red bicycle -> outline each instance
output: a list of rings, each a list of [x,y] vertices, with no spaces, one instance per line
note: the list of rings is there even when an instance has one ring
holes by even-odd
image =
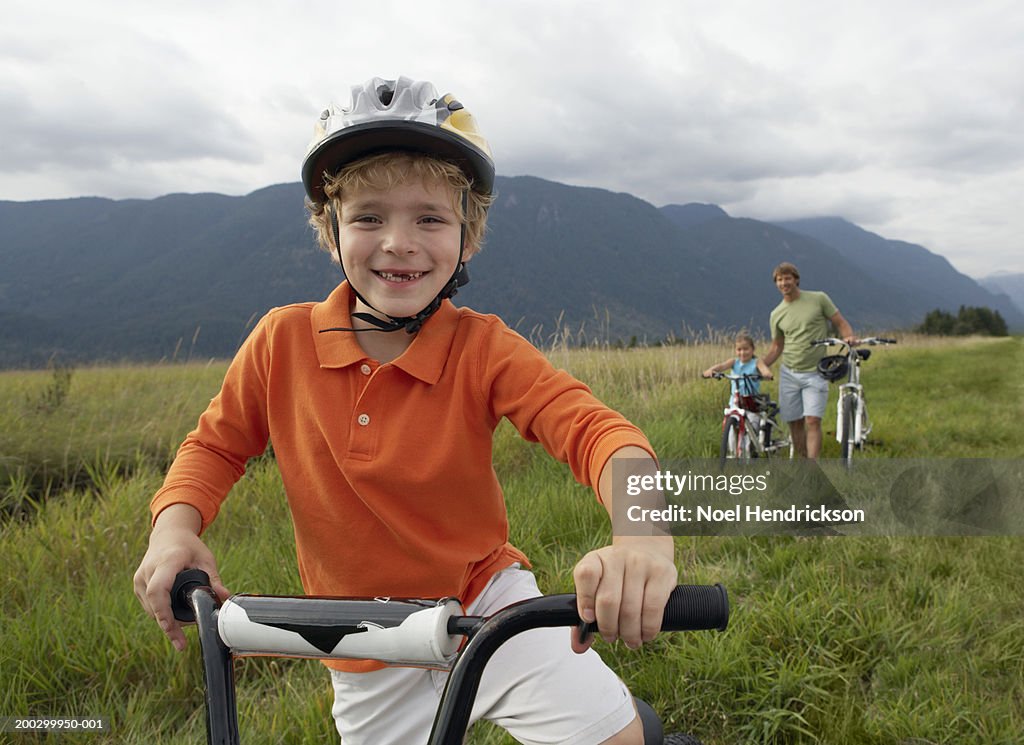
[[[765,394],[744,394],[743,391],[754,391],[753,383],[762,379],[760,373],[738,375],[722,372],[715,372],[709,377],[731,381],[737,384],[723,413],[720,453],[720,466],[724,468],[727,460],[733,459],[745,462],[755,458],[770,457],[782,451],[788,450],[790,456],[794,455],[790,438],[780,436],[780,427],[775,419],[779,410],[778,405]]]

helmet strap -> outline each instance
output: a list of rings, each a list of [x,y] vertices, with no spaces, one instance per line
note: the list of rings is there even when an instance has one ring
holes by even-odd
[[[334,331],[362,332],[367,331],[393,332],[403,329],[410,334],[418,332],[428,318],[440,308],[444,300],[448,299],[457,294],[458,288],[469,282],[469,273],[463,260],[468,214],[468,191],[462,191],[462,219],[460,229],[459,259],[452,276],[431,302],[422,310],[413,316],[403,317],[393,317],[382,312],[366,300],[349,279],[349,284],[355,297],[368,307],[386,316],[387,321],[369,313],[352,313],[352,317],[370,324],[373,328],[358,328],[337,327],[320,330],[319,333]],[[337,214],[333,206],[329,201],[327,207],[339,265],[344,274],[344,270],[340,248],[340,229]]]

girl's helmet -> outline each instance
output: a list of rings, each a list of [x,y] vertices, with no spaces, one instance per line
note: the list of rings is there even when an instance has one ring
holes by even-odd
[[[400,77],[396,80],[373,78],[362,85],[352,86],[349,107],[331,106],[323,112],[314,127],[314,135],[302,166],[302,180],[308,197],[315,202],[323,202],[323,173],[335,173],[349,163],[377,152],[392,150],[409,150],[439,157],[458,164],[471,180],[475,191],[490,195],[494,185],[495,169],[488,143],[480,133],[470,112],[450,94],[439,97],[433,83]]]
[[[849,368],[849,364],[846,355],[829,355],[822,358],[817,365],[817,370],[820,375],[830,382],[835,382],[846,376]]]

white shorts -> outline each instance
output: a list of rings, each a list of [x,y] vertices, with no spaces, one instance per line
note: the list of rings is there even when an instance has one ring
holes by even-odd
[[[471,721],[486,719],[503,727],[520,742],[530,744],[597,745],[625,728],[635,717],[632,697],[622,681],[607,667],[592,649],[579,656],[571,650],[569,628],[536,629],[513,637],[499,649],[487,664],[472,711]],[[344,745],[413,745],[426,742],[447,676],[447,672],[395,667],[363,673],[330,672],[336,697],[332,712]],[[540,595],[533,573],[512,566],[495,575],[478,598],[466,610],[466,615],[488,615],[518,600]]]
[[[779,399],[780,415],[784,421],[789,422],[801,419],[808,416],[822,418],[826,409],[829,392],[829,382],[815,371],[805,372],[796,372],[782,365],[780,374],[779,391]]]

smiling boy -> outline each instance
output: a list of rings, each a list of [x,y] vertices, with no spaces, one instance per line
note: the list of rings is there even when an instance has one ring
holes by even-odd
[[[628,464],[630,472],[655,473],[654,453],[642,433],[496,318],[453,306],[449,298],[467,279],[465,264],[480,248],[495,175],[489,149],[466,109],[450,95],[439,97],[431,84],[402,78],[355,86],[350,107],[324,111],[302,171],[319,244],[338,258],[347,278],[325,301],[274,309],[263,318],[233,360],[220,391],[182,446],[152,504],[153,526],[149,548],[135,576],[136,595],[179,650],[185,638],[167,607],[169,589],[176,573],[189,566],[204,569],[222,598],[227,596],[212,555],[200,538],[250,459],[272,442],[291,510],[302,586],[310,595],[424,597],[459,596],[471,614],[482,615],[539,592],[525,556],[509,542],[508,516],[492,464],[493,432],[503,417],[570,467],[577,480],[594,488],[603,506],[613,512],[612,463]],[[643,731],[626,688],[587,645],[554,629],[526,633],[502,649],[485,673],[471,717],[494,720],[522,742],[642,743]],[[669,536],[615,536],[611,544],[584,555],[573,570],[582,618],[596,619],[602,636],[635,647],[653,638],[677,575]],[[383,667],[368,661],[331,661],[335,723],[345,745],[425,742],[444,679],[440,672]]]

